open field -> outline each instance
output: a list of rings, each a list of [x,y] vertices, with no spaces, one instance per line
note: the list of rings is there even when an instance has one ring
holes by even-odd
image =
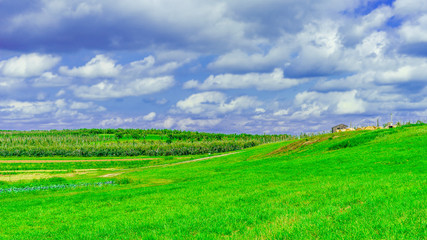
[[[17,192],[0,192],[0,239],[226,239],[427,239],[427,194],[426,187],[427,125],[419,124],[394,129],[327,134],[295,140],[265,144],[240,150],[234,154],[205,159],[210,155],[144,157],[130,161],[118,157],[116,161],[86,161],[82,158],[69,162],[19,163],[19,158],[9,158],[0,164],[0,190],[16,188]],[[100,184],[111,180],[113,184]],[[52,157],[43,160],[59,160]]]

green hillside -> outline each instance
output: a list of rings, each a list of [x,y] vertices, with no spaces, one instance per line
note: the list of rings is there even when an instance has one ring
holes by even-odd
[[[322,135],[295,140],[266,144],[237,151],[229,155],[189,162],[184,162],[202,158],[209,155],[179,157],[174,156],[134,160],[119,159],[109,162],[90,162],[73,170],[75,162],[21,163],[2,161],[0,165],[0,239],[427,239],[426,207],[427,203],[426,179],[427,141],[427,125],[419,124],[384,130],[348,132]],[[21,176],[23,180],[11,181]],[[32,180],[31,176],[44,179]],[[37,171],[37,165],[45,171]]]

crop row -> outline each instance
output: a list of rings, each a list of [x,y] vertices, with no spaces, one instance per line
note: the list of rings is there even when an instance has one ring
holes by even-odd
[[[227,134],[205,133],[171,130],[162,130],[150,129],[146,130],[138,129],[76,129],[78,130],[18,131],[0,131],[0,156],[5,157],[20,156],[18,157],[71,156],[79,157],[104,156],[136,156],[140,155],[157,156],[180,155],[193,155],[211,153],[217,153],[237,150],[265,143],[287,140],[294,137],[287,135],[261,135],[239,134]]]
[[[248,141],[240,140],[238,141],[207,141],[190,143],[192,142],[174,142],[170,143],[158,142],[143,142],[139,141],[121,142],[111,142],[104,144],[92,145],[94,144],[76,145],[67,144],[59,145],[24,145],[22,144],[9,146],[0,148],[0,156],[4,157],[19,156],[37,157],[60,156],[88,157],[95,156],[137,156],[141,155],[156,156],[181,155],[193,155],[211,153],[217,153],[238,150],[258,145],[262,142],[255,140],[250,140]]]
[[[143,139],[150,135],[156,135],[162,138],[166,137],[170,139],[189,141],[216,140],[228,139],[241,140],[257,139],[259,140],[263,139],[269,142],[279,138],[287,138],[291,136],[285,134],[279,135],[266,135],[236,134],[209,133],[162,129],[122,129],[95,129],[53,130],[16,131],[0,131],[0,138],[25,137],[43,137],[45,138],[50,136],[59,137],[67,137],[73,136],[84,137],[107,138],[111,139],[111,136],[115,136],[119,138],[123,137],[133,139]]]

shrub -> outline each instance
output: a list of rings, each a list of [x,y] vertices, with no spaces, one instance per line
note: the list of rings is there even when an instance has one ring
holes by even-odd
[[[124,135],[123,134],[122,132],[119,132],[115,133],[116,138],[118,139],[122,139]]]

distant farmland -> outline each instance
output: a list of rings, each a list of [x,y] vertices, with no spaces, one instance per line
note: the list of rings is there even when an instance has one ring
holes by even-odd
[[[15,156],[24,157],[67,156],[77,157],[110,156],[137,156],[141,155],[154,156],[179,155],[191,155],[232,151],[246,148],[256,146],[262,143],[276,142],[290,139],[294,137],[285,134],[281,135],[261,135],[239,134],[220,134],[206,133],[172,130],[159,130],[153,129],[149,130],[133,129],[80,129],[78,130],[25,131],[0,131],[0,156],[7,157]]]

